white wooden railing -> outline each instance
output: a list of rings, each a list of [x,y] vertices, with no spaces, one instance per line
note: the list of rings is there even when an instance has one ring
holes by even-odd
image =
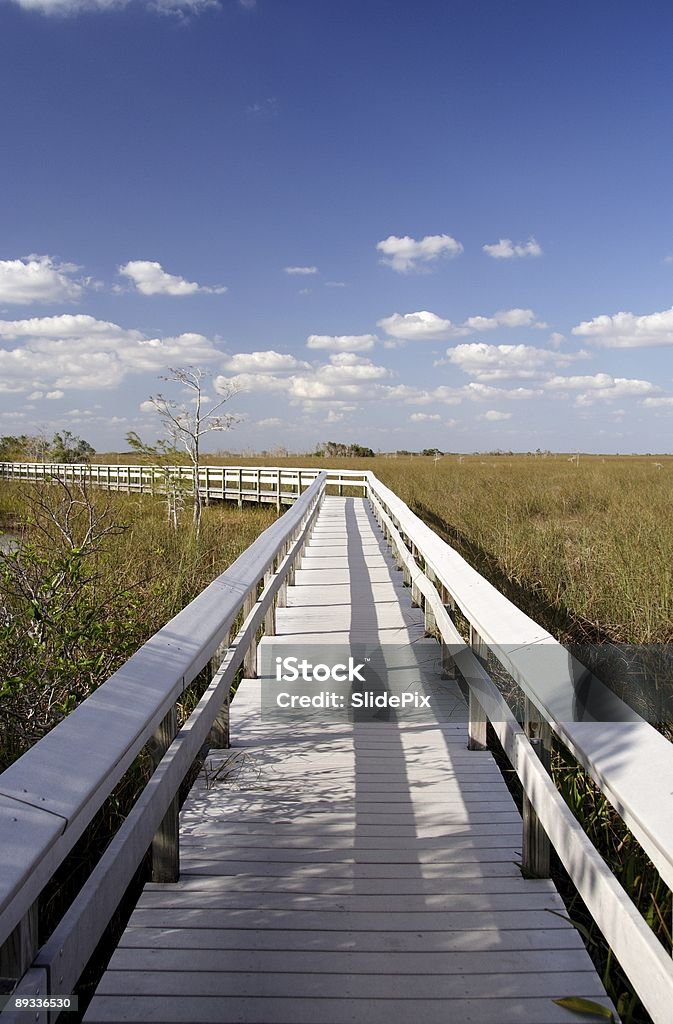
[[[153,878],[158,881],[176,881],[179,868],[176,792],[205,743],[228,746],[228,697],[238,669],[254,676],[258,633],[274,634],[276,607],[284,605],[286,591],[312,530],[326,487],[326,474],[320,472],[290,510],[265,531],[223,574],[142,646],[140,650],[63,721],[0,776],[0,833],[2,837],[2,860],[0,864],[0,938],[5,964],[20,979],[13,995],[70,994],[149,847],[153,846]],[[144,746],[149,747],[156,766],[148,784],[70,908],[42,948],[36,949],[38,896]],[[183,728],[176,730],[176,702],[204,668],[210,668],[211,682]],[[244,620],[235,638],[229,635],[240,612]],[[47,1023],[45,1013],[32,1019]],[[2,1021],[14,1018],[5,1010]]]
[[[283,505],[290,505],[314,481],[320,472],[326,472],[328,485],[335,493],[342,494],[346,488],[356,488],[356,493],[363,493],[367,485],[367,472],[339,469],[232,466],[201,466],[199,470],[199,490],[204,500],[220,500],[275,504],[278,509]],[[159,494],[166,490],[167,479],[189,490],[193,487],[194,469],[190,466],[115,465],[51,463],[0,462],[0,479],[37,483],[57,479],[64,481],[98,486],[110,491],[129,493]]]
[[[445,543],[371,473],[212,467],[219,474],[210,495],[238,500],[295,500],[295,504],[226,571],[66,719],[0,777],[0,825],[6,852],[0,872],[0,944],[8,940],[21,978],[17,991],[70,992],[151,842],[156,879],[174,878],[178,869],[176,797],[178,787],[213,728],[219,745],[227,744],[227,697],[238,667],[253,675],[258,630],[274,633],[274,607],[282,605],[328,485],[363,488],[416,603],[424,609],[427,632],[441,640],[447,664],[456,665],[469,688],[469,747],[478,750],[486,745],[486,722],[490,721],[525,790],[523,869],[540,877],[548,873],[550,842],[655,1023],[670,1022],[673,1003],[673,962],[585,834],[547,774],[552,731],[593,778],[653,862],[667,886],[673,888],[673,745],[591,675],[545,630],[518,609]],[[136,756],[149,743],[158,766],[128,818],[57,928],[36,955],[33,936],[37,896]],[[175,702],[206,665],[212,665],[212,681],[194,713],[175,736]],[[525,722],[519,724],[488,673],[489,659],[498,661],[526,697]],[[456,608],[469,625],[469,638],[461,635],[453,622]],[[142,473],[130,487],[144,488],[146,467],[110,467]],[[230,643],[229,632],[241,608],[244,622]],[[32,478],[24,465],[20,479]],[[284,474],[293,474],[293,492]]]

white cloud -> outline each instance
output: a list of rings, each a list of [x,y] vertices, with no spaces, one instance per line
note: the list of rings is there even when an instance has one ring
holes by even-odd
[[[490,345],[483,342],[460,344],[446,351],[447,361],[457,366],[480,381],[498,380],[513,378],[533,379],[546,376],[552,366],[566,366],[576,359],[584,357],[584,353],[562,355],[557,352],[524,345]]]
[[[635,348],[649,346],[664,346],[673,345],[673,307],[667,310],[643,315],[636,315],[630,312],[620,312],[612,316],[600,315],[588,321],[584,321],[572,329],[573,335],[587,338],[589,342],[603,347],[622,348]]]
[[[366,334],[355,336],[326,336],[310,335],[306,341],[307,348],[315,350],[325,350],[350,352],[359,351],[367,351],[373,348],[377,340],[376,335]]]
[[[473,316],[464,321],[463,326],[471,331],[490,330],[501,326],[514,327],[542,326],[535,322],[535,313],[530,309],[513,308],[515,309],[499,311],[490,317],[480,316]]]
[[[412,413],[409,418],[411,422],[420,422],[437,421],[441,420],[441,416],[438,414]]]
[[[502,327],[540,327],[545,326],[536,320],[536,315],[532,309],[513,308],[508,310],[501,310],[490,316],[477,315],[469,317],[461,324],[455,324],[450,320],[442,318],[430,311],[424,310],[403,314],[395,313],[378,321],[377,326],[381,327],[388,335],[400,341],[443,341],[455,337],[467,336],[478,331],[493,330]]]
[[[418,241],[408,236],[400,237],[392,235],[377,243],[377,250],[383,254],[382,263],[386,264],[399,273],[405,273],[418,269],[418,264],[426,264],[442,257],[454,257],[460,254],[463,250],[462,244],[447,234],[426,236]]]
[[[461,404],[463,396],[462,390],[453,388],[443,385],[430,389],[425,389],[404,385],[396,385],[387,387],[386,397],[396,402],[415,405],[426,405],[434,402],[449,405]]]
[[[488,410],[479,418],[492,422],[498,422],[507,420],[512,417],[512,413],[493,410]]]
[[[565,339],[563,334],[558,332],[552,332],[549,338],[550,343],[554,348],[559,348]]]
[[[278,372],[309,368],[309,364],[298,360],[292,355],[279,353],[273,350],[257,351],[247,353],[237,353],[226,358],[223,364],[224,369],[233,373],[260,372]]]
[[[544,392],[540,389],[535,389],[520,387],[508,389],[502,388],[498,388],[485,384],[477,382],[469,382],[462,390],[466,397],[478,401],[504,399],[509,400],[527,400],[541,396]]]
[[[348,352],[333,353],[328,363],[318,365],[305,372],[282,377],[269,372],[241,373],[231,377],[220,376],[214,380],[217,388],[228,387],[247,392],[284,392],[292,403],[298,403],[307,408],[314,408],[314,403],[339,401],[351,403],[355,400],[367,400],[384,397],[387,388],[377,382],[391,376],[387,368],[373,364],[370,360]]]
[[[387,334],[401,341],[416,340],[442,341],[458,334],[466,334],[470,332],[467,328],[462,330],[449,320],[443,319],[433,312],[423,310],[416,312],[403,314],[395,313],[376,322],[377,326],[381,327]]]
[[[390,372],[387,368],[373,364],[370,360],[358,356],[349,352],[343,352],[330,355],[330,363],[319,368],[316,372],[321,378],[328,380],[366,380],[380,379],[390,376]]]
[[[314,275],[319,273],[317,266],[288,266],[284,268],[284,272],[289,275]]]
[[[49,400],[55,400],[60,399],[64,397],[64,391],[60,390],[54,390],[46,393],[45,398]]]
[[[280,418],[276,417],[271,417],[267,418],[261,419],[257,422],[257,426],[265,428],[276,427],[281,426],[283,422]]]
[[[118,268],[119,274],[128,277],[133,283],[139,292],[147,296],[161,295],[182,296],[203,293],[223,294],[228,290],[225,286],[210,287],[200,285],[195,282],[190,282],[179,276],[170,274],[164,271],[160,263],[155,261],[133,260]]]
[[[642,403],[644,407],[650,408],[669,407],[673,406],[673,397],[646,397]]]
[[[73,264],[56,262],[50,257],[32,255],[24,259],[6,260],[0,261],[0,302],[12,304],[27,304],[35,302],[58,302],[75,301],[81,296],[83,289],[81,282],[73,279],[73,275],[79,268]]]
[[[654,394],[660,390],[657,386],[646,380],[613,377],[606,373],[598,373],[593,375],[571,376],[554,376],[544,383],[545,389],[560,392],[575,391],[582,392],[576,396],[576,406],[589,406],[601,401],[609,402],[629,397],[642,398]]]
[[[534,238],[530,238],[527,243],[513,243],[511,239],[506,238],[502,238],[497,243],[483,246],[483,251],[492,258],[499,259],[507,259],[529,257],[536,257],[542,255],[542,250],[540,245]]]
[[[340,281],[326,281],[325,284],[326,287],[339,288],[343,288],[347,287],[346,282]]]
[[[200,364],[222,357],[209,339],[199,334],[187,333],[174,337],[152,338],[137,330],[123,328],[112,322],[101,321],[85,314],[54,316],[11,321],[0,320],[0,339],[16,343],[14,347],[0,349],[0,377],[18,391],[51,390],[105,389],[118,386],[129,374],[160,371],[171,365]]]

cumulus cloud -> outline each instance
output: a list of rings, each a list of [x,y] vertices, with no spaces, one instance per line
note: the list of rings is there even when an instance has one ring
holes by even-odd
[[[278,372],[309,368],[309,364],[298,360],[292,355],[279,353],[273,350],[257,351],[247,353],[237,353],[226,358],[223,364],[223,368],[233,373]]]
[[[489,410],[480,417],[486,421],[495,422],[504,421],[510,419],[513,413],[508,412],[503,412],[495,410]]]
[[[644,407],[651,408],[660,408],[673,406],[673,397],[646,397],[642,403]]]
[[[487,330],[495,329],[501,326],[516,327],[545,326],[536,322],[534,311],[530,309],[512,308],[514,309],[499,311],[490,317],[477,315],[468,318],[462,326],[472,331]]]
[[[409,416],[410,422],[422,422],[437,421],[441,420],[441,416],[438,414],[414,413]]]
[[[538,388],[530,388],[520,387],[507,389],[505,388],[499,388],[479,382],[471,382],[463,387],[462,392],[465,396],[473,400],[479,401],[504,399],[509,400],[527,400],[541,396],[544,392]]]
[[[120,266],[118,272],[132,281],[138,291],[147,296],[161,295],[182,296],[203,293],[224,294],[228,289],[224,286],[211,287],[188,281],[182,277],[165,272],[160,263],[155,261],[135,260]]]
[[[367,351],[373,348],[377,340],[376,335],[366,334],[365,335],[351,336],[310,335],[307,339],[306,345],[308,349],[321,350],[342,351],[346,352]]]
[[[400,341],[443,341],[455,337],[467,336],[478,331],[493,330],[502,327],[541,327],[545,325],[538,321],[532,309],[513,308],[508,310],[501,310],[490,316],[477,315],[469,317],[460,324],[454,324],[451,320],[445,319],[430,311],[424,310],[405,314],[395,313],[378,321],[377,326],[381,327],[388,335]]]
[[[329,401],[343,401],[366,400],[383,395],[379,381],[390,376],[389,370],[353,353],[342,352],[332,354],[328,363],[321,364],[303,372],[282,376],[267,372],[237,374],[232,377],[219,376],[215,382],[217,388],[232,387],[236,390],[250,392],[272,392],[285,393],[290,401],[309,407],[314,403]]]
[[[24,259],[4,260],[0,261],[0,302],[17,305],[34,303],[75,301],[80,298],[83,290],[83,282],[75,280],[72,276],[81,268],[69,263],[58,263],[46,255],[40,256],[32,255]]]
[[[392,235],[377,243],[377,250],[383,254],[381,262],[389,266],[399,273],[406,273],[419,269],[419,265],[425,265],[442,257],[454,257],[463,252],[462,244],[447,234],[426,236],[418,241],[408,236],[400,237]]]
[[[388,335],[401,341],[418,340],[441,341],[460,333],[460,328],[449,320],[440,318],[437,314],[426,310],[403,314],[395,313],[376,322]],[[467,329],[461,333],[470,333]]]
[[[513,378],[532,379],[544,377],[548,374],[551,367],[567,366],[574,360],[585,357],[585,353],[566,354],[524,345],[490,345],[482,342],[460,344],[446,350],[446,361],[457,366],[480,381],[496,380]]]
[[[584,321],[572,329],[573,335],[587,338],[589,343],[604,347],[619,348],[634,348],[650,346],[666,346],[673,345],[673,307],[667,310],[643,315],[636,315],[630,312],[620,312],[614,315],[600,315],[588,321]]]
[[[661,388],[646,380],[614,377],[606,373],[599,373],[592,375],[566,376],[554,376],[544,383],[545,389],[559,393],[577,391],[576,406],[587,406],[602,402],[609,402],[626,398],[645,398],[658,392]]]
[[[532,237],[525,243],[514,243],[511,239],[505,238],[500,239],[497,243],[484,245],[483,250],[486,254],[495,259],[508,259],[530,257],[537,257],[542,255],[542,248],[536,240]]]
[[[265,428],[276,427],[281,426],[283,421],[278,417],[269,417],[257,421],[257,426]]]
[[[318,274],[319,270],[316,266],[286,266],[283,271],[289,275],[313,275]]]
[[[209,339],[199,334],[187,333],[172,337],[149,337],[139,330],[130,329],[83,314],[62,315],[11,321],[0,319],[0,339],[14,346],[0,349],[0,377],[16,391],[102,389],[116,387],[130,374],[159,371],[171,365],[199,364],[211,362],[221,356]]]

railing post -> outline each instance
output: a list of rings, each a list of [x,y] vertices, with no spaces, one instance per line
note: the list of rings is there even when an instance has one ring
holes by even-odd
[[[425,596],[423,600],[424,616],[424,629],[426,637],[437,637],[437,625],[435,615],[431,604]],[[436,578],[433,572],[426,567],[425,574],[427,579],[436,587]]]
[[[470,687],[469,695],[468,750],[487,750],[487,717]],[[470,647],[481,663],[486,664],[488,649],[486,644],[471,624],[470,627]]]
[[[176,882],[179,877],[179,843],[178,798],[176,793],[152,842],[152,867],[151,878],[153,882],[164,883]],[[174,704],[162,721],[154,734],[153,741],[148,745],[155,768],[160,762],[177,734],[177,712]]]
[[[257,678],[257,639],[255,633],[249,645],[244,658],[244,674],[245,678]],[[250,589],[246,595],[243,606],[243,619],[245,621],[255,606],[257,600],[256,585]]]
[[[457,679],[457,674],[455,662],[449,647],[442,636],[440,637],[441,653],[442,679]],[[440,595],[442,603],[452,621],[455,622],[455,604],[444,585],[440,583]]]
[[[281,507],[281,471],[280,469],[276,471],[276,508],[278,513],[280,513]]]
[[[242,478],[243,472],[240,467],[238,470],[238,507],[242,508],[243,503],[242,492]]]
[[[207,740],[208,746],[215,749],[228,749],[230,745],[230,711],[230,685],[227,689],[225,698],[215,718]],[[230,630],[223,639],[210,662],[210,671],[211,679],[216,675],[229,648],[230,640]]]
[[[265,635],[271,637],[276,635],[276,616],[275,614],[276,600],[275,596],[266,611],[264,621],[264,629]],[[273,578],[275,565],[271,565],[264,578],[264,587],[266,588]]]
[[[525,877],[550,878],[550,842],[528,797],[524,793],[523,804],[522,872]],[[525,703],[525,716],[524,727],[535,752],[547,772],[551,773],[552,730],[550,726],[541,716],[534,704],[526,696]]]
[[[34,959],[38,949],[38,901],[36,900],[31,906],[0,948],[0,979],[9,979],[16,982],[23,977]]]

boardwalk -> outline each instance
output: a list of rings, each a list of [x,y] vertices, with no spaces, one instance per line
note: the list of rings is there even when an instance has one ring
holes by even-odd
[[[274,644],[294,648],[303,643],[343,644],[358,653],[380,644],[411,652],[436,713],[392,713],[376,721],[368,714],[326,717],[320,712],[289,725],[260,714],[260,680],[244,680],[232,705],[232,750],[210,753],[208,773],[196,783],[181,815],[181,878],[173,885],[147,885],[85,1017],[89,1023],[140,1021],[239,1024],[388,1024],[392,1022],[559,1022],[583,1019],[553,1004],[554,997],[581,996],[607,1003],[601,983],[551,881],[523,879],[516,864],[521,854],[521,819],[489,751],[466,750],[466,707],[457,683],[440,679],[437,642],[425,638],[421,612],[414,607],[364,500],[327,497],[284,608],[278,608]],[[390,690],[405,690],[404,671],[396,684],[393,672]]]

